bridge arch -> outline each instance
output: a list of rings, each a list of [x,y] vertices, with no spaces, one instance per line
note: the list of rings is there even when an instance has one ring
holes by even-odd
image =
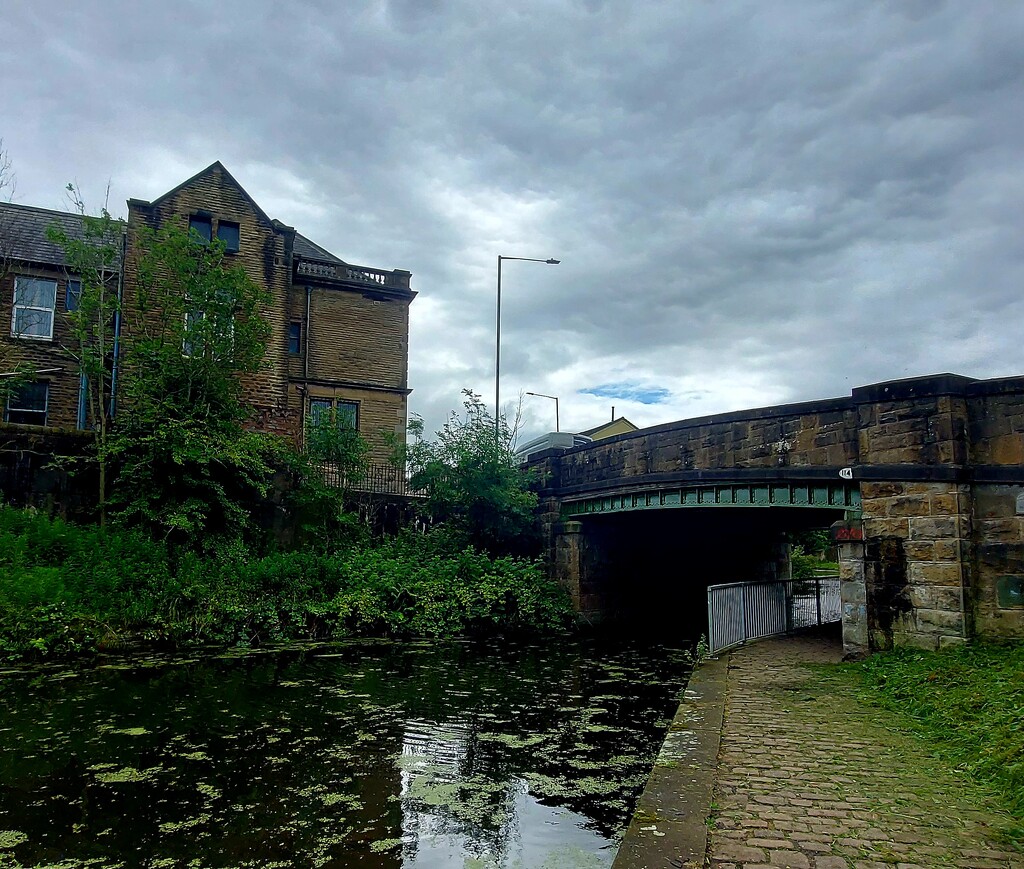
[[[713,563],[738,574],[713,576],[713,582],[749,579],[751,572],[777,576],[785,559],[783,532],[847,519],[862,531],[863,540],[841,545],[844,644],[854,653],[902,643],[932,648],[964,641],[974,634],[1024,637],[1024,377],[979,381],[950,374],[861,386],[846,397],[685,420],[628,433],[569,450],[551,450],[531,458],[543,484],[540,492],[551,574],[568,587],[581,614],[592,618],[609,614],[622,599],[639,590],[670,603],[672,584],[662,564],[685,563],[691,575]]]

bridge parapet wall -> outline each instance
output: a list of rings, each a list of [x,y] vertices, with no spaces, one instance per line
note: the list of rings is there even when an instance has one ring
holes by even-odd
[[[880,649],[897,642],[932,648],[961,641],[973,634],[1024,637],[1024,376],[983,381],[948,374],[882,383],[854,389],[849,397],[711,416],[644,429],[559,454],[545,455],[536,463],[545,476],[552,556],[558,546],[558,505],[590,493],[636,491],[668,477],[698,481],[732,475],[738,480],[794,478],[834,479],[847,467],[859,485],[865,538],[857,566],[843,568],[852,583],[863,582],[860,592],[852,584],[845,594],[851,603],[851,644]],[[561,564],[562,580],[572,584],[572,566]]]
[[[857,437],[855,405],[848,398],[705,417],[651,428],[610,438],[561,454],[557,463],[545,468],[557,479],[556,488],[599,484],[607,481],[656,473],[682,472],[707,469],[729,469],[832,466],[845,468],[856,460]]]

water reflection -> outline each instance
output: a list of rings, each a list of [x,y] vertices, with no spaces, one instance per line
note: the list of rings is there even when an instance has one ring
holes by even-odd
[[[658,745],[687,672],[680,651],[665,648],[562,638],[557,644],[397,643],[363,642],[198,660],[112,662],[91,669],[10,670],[0,673],[0,865],[211,867],[230,866],[501,867],[607,866]]]

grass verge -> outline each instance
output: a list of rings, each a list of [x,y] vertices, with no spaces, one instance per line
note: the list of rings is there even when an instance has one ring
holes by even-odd
[[[911,731],[929,742],[937,755],[981,784],[993,789],[1017,822],[1013,837],[1024,841],[1024,642],[1002,644],[976,643],[939,652],[900,649],[877,655],[852,667],[862,680],[866,700],[900,715]]]

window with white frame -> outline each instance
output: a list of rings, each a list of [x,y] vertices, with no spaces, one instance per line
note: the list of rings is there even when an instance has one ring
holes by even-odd
[[[49,340],[53,338],[54,315],[58,281],[18,275],[15,280],[11,327],[11,336],[18,338],[41,340]]]
[[[13,390],[9,396],[5,409],[4,418],[5,422],[19,424],[45,426],[47,421],[48,398],[49,384],[43,380],[25,384]]]
[[[197,338],[198,325],[205,319],[205,312],[197,309],[186,311],[183,338],[182,354],[187,357],[191,357],[194,355],[198,345]]]

